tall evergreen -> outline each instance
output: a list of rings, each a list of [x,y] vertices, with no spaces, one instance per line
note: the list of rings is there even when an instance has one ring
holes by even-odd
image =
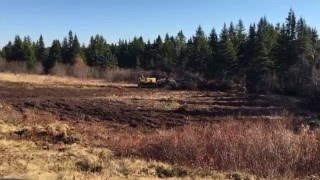
[[[218,36],[215,29],[213,28],[209,36],[209,43],[211,50],[211,58],[209,63],[207,67],[207,76],[212,77],[214,76],[219,65],[218,63],[218,59],[219,43]]]
[[[12,56],[13,56],[12,51],[13,45],[11,41],[9,41],[8,44],[5,45],[2,50],[1,55],[3,57],[8,61],[12,60],[13,59]]]
[[[70,54],[69,47],[68,39],[66,38],[64,38],[62,42],[61,48],[62,62],[65,64],[67,64],[71,58]]]
[[[27,61],[27,64],[28,70],[33,70],[36,62],[36,59],[33,47],[32,45],[33,45],[31,40],[29,36],[28,36],[24,38],[23,45],[23,54],[24,58],[23,59]]]
[[[60,40],[54,40],[52,43],[52,45],[49,50],[49,54],[47,59],[42,63],[44,70],[44,71],[47,75],[54,66],[55,66],[56,62],[60,62],[62,61],[61,52],[61,45],[59,41]]]
[[[76,63],[77,58],[79,58],[81,53],[81,48],[80,43],[76,34],[73,39],[72,44],[70,50],[71,52],[70,53],[71,55],[70,64],[73,65]]]
[[[16,34],[14,41],[11,52],[12,52],[12,55],[10,60],[20,61],[24,60],[25,56],[24,58],[23,42],[18,34],[17,36]]]
[[[41,62],[45,60],[47,58],[47,54],[44,41],[43,38],[43,37],[41,34],[40,37],[35,46],[35,53],[37,61]]]
[[[151,57],[153,58],[151,58],[153,62],[155,67],[159,68],[161,61],[162,61],[163,53],[162,51],[163,41],[160,35],[159,35],[155,41],[154,40],[153,46],[151,52]]]
[[[221,32],[220,37],[218,55],[218,65],[216,69],[216,70],[218,73],[219,74],[229,74],[234,72],[236,68],[237,64],[237,55],[234,47],[234,43],[232,42],[232,38],[230,34],[230,30],[227,27],[225,23],[224,26]]]
[[[188,68],[193,71],[200,73],[204,73],[205,72],[210,61],[211,54],[211,50],[208,39],[207,38],[201,26],[200,25],[196,31],[196,35],[192,37],[192,42],[190,47],[189,52]]]
[[[130,68],[130,59],[129,46],[126,40],[119,40],[118,45],[118,47],[115,52],[114,52],[119,62],[119,67],[126,68]]]
[[[214,27],[211,31],[210,35],[209,36],[209,43],[211,48],[213,52],[216,52],[218,48],[219,45],[218,40],[218,36]]]
[[[139,59],[139,62],[144,62],[143,56],[145,47],[145,45],[144,41],[142,37],[134,37],[133,41],[129,44],[129,50],[130,56],[127,63],[129,67],[133,67],[137,66],[137,59]]]
[[[267,20],[265,16],[264,18],[261,18],[258,24],[257,37],[256,47],[255,58],[253,63],[256,73],[261,74],[268,71],[272,69],[274,64],[274,59],[272,59],[271,52],[276,44],[276,36],[274,28]]]
[[[176,61],[177,55],[175,48],[175,40],[168,35],[170,34],[166,34],[164,42],[162,49],[163,54],[162,65],[162,69],[166,71],[173,71],[174,68],[177,63],[177,59]]]
[[[241,60],[240,58],[239,67],[241,72],[247,73],[247,72],[253,64],[253,59],[255,55],[256,51],[257,35],[256,29],[256,25],[255,24],[251,24],[249,27],[249,33],[247,41],[246,41],[244,46],[245,46],[243,54],[244,57]]]
[[[176,46],[177,62],[176,66],[180,74],[181,73],[184,71],[184,70],[186,66],[187,62],[187,49],[186,38],[182,30],[180,31],[179,31],[176,37]]]
[[[234,47],[237,54],[238,68],[237,67],[238,72],[241,68],[242,71],[241,67],[239,67],[244,60],[245,62],[245,54],[244,56],[246,49],[247,35],[245,31],[246,31],[242,20],[240,19],[237,25],[236,26],[236,39],[234,43]]]

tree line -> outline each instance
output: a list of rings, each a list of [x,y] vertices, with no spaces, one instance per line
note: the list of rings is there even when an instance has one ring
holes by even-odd
[[[266,17],[262,17],[257,23],[251,24],[247,30],[242,20],[235,23],[225,24],[218,35],[214,27],[208,36],[199,25],[195,33],[191,38],[187,39],[182,30],[175,37],[168,34],[163,37],[159,36],[153,41],[145,40],[141,37],[135,37],[130,41],[122,39],[117,43],[108,44],[105,38],[100,35],[92,36],[88,45],[80,45],[78,38],[71,30],[61,43],[58,39],[53,41],[51,47],[46,49],[42,35],[37,42],[32,42],[28,36],[21,39],[18,35],[2,49],[1,54],[7,61],[26,61],[31,71],[36,62],[41,62],[45,73],[49,73],[57,62],[72,65],[79,63],[85,63],[89,66],[101,71],[117,67],[150,70],[159,70],[170,73],[180,74],[189,71],[209,79],[222,78],[236,79],[240,77],[246,80],[248,85],[257,88],[268,86],[268,88],[283,89],[293,86],[300,86],[307,81],[313,81],[313,76],[319,72],[320,47],[318,34],[316,29],[309,26],[303,18],[296,18],[294,11],[290,10],[284,23],[273,24],[268,21]]]

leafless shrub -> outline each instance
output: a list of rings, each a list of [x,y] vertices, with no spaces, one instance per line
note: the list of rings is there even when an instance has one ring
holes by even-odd
[[[292,66],[287,74],[286,90],[291,93],[306,97],[310,99],[310,103],[314,106],[318,106],[319,108],[320,96],[320,69],[316,66],[312,65],[308,60],[304,59],[300,59],[294,66]]]
[[[140,72],[141,71],[129,69],[108,69],[110,70],[106,70],[104,74],[106,81],[111,82],[128,82],[135,83],[137,82],[137,78]]]
[[[275,71],[271,71],[266,73],[262,76],[262,79],[259,84],[260,91],[269,92],[276,92],[280,90],[279,80],[276,72]]]
[[[41,63],[37,62],[34,67],[32,71],[28,70],[27,62],[21,61],[13,61],[9,62],[2,60],[0,60],[0,72],[20,73],[26,73],[41,74],[43,70],[42,71],[42,67]]]
[[[148,159],[155,159],[172,163],[173,164],[182,164],[196,168],[201,167],[206,169],[210,169],[222,171],[233,171],[248,172],[267,178],[274,178],[287,177],[285,178],[306,177],[312,175],[319,175],[320,163],[320,131],[310,131],[307,127],[302,127],[298,134],[289,129],[286,123],[280,121],[272,122],[249,122],[227,121],[217,124],[204,126],[187,126],[180,129],[164,130],[157,131],[156,133],[137,139],[126,139],[130,145],[127,145],[125,152],[132,154],[137,154]]]
[[[51,75],[62,76],[70,76],[80,78],[98,78],[106,80],[108,82],[125,82],[136,83],[138,75],[138,74],[142,72],[137,70],[131,69],[118,69],[120,68],[113,69],[109,69],[101,71],[99,68],[91,67],[88,66],[84,64],[72,66],[63,64],[57,63],[54,67],[50,72]]]

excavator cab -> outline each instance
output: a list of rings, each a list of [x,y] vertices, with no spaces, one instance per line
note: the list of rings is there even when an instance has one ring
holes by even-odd
[[[156,87],[157,85],[157,79],[154,77],[143,77],[145,76],[141,74],[140,76],[139,74],[138,81],[138,86],[139,88],[150,87]]]

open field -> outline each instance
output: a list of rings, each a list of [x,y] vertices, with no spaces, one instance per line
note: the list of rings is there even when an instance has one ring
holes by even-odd
[[[288,178],[305,177],[317,179],[320,174],[320,132],[303,125],[306,119],[316,116],[314,112],[299,108],[302,100],[294,98],[271,95],[249,95],[219,92],[199,91],[172,91],[164,89],[140,89],[131,84],[113,84],[98,80],[80,79],[30,75],[17,75],[0,73],[0,148],[1,154],[0,177],[44,178],[81,179],[93,178],[102,179],[113,177],[151,178],[166,177],[214,178],[219,179],[270,177],[271,178],[284,177]]]

